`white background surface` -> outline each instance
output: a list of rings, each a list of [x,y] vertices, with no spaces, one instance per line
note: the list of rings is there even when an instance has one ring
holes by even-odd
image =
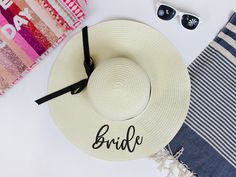
[[[50,116],[47,104],[38,107],[33,101],[47,93],[47,83],[51,67],[58,53],[70,36],[66,41],[55,50],[22,80],[2,97],[0,99],[0,177],[96,177],[164,177],[165,175],[157,170],[155,162],[148,159],[137,160],[137,161],[115,163],[95,159],[80,151],[67,141],[59,130],[55,126]],[[169,3],[175,7],[182,10],[197,14],[204,20],[198,30],[189,32],[181,27],[176,19],[168,22],[161,21],[155,16],[153,0],[98,0],[96,1],[89,1],[88,17],[85,24],[92,25],[104,20],[122,18],[138,20],[152,26],[166,35],[168,39],[174,43],[182,55],[187,65],[197,56],[214,37],[227,21],[236,8],[236,0],[199,0],[195,1],[185,0],[173,0],[163,1]]]

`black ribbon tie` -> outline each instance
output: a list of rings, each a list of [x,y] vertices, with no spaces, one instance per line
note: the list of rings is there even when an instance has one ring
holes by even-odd
[[[39,105],[44,103],[55,98],[65,94],[69,92],[73,95],[79,93],[87,86],[88,80],[94,69],[94,63],[92,58],[90,55],[89,47],[88,32],[88,28],[86,27],[85,26],[82,30],[83,43],[84,57],[84,67],[87,74],[88,78],[82,80],[78,82],[64,88],[52,93],[37,100],[35,102]]]

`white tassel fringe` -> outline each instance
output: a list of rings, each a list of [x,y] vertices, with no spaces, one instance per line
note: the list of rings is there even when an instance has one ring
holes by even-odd
[[[150,158],[156,161],[158,165],[158,168],[160,171],[165,170],[168,172],[166,177],[192,177],[196,177],[194,173],[190,171],[186,164],[183,163],[178,160],[179,158],[182,154],[184,150],[183,146],[177,153],[173,154],[170,149],[170,146],[169,148],[170,152],[166,149],[164,149],[160,151],[152,156]],[[176,175],[177,172],[177,176]]]

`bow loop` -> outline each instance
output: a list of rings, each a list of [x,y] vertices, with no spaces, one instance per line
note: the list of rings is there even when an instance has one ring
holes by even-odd
[[[77,85],[72,86],[71,90],[71,94],[74,95],[79,93],[87,86],[88,80],[89,79],[85,79],[80,81],[76,84]]]
[[[84,65],[86,72],[88,76],[89,77],[92,73],[94,69],[94,61],[92,57],[91,56],[88,63],[87,59],[85,62],[84,60]]]
[[[46,102],[50,100],[60,96],[69,92],[73,95],[80,93],[87,85],[88,81],[89,78],[94,69],[94,62],[92,57],[90,57],[89,47],[88,32],[87,27],[84,27],[82,30],[83,43],[84,55],[84,67],[87,74],[88,78],[82,80],[78,82],[66,87],[62,89],[52,93],[37,100],[35,102],[40,105],[41,104]]]

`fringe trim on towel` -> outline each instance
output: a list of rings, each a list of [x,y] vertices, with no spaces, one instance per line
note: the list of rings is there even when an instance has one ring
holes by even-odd
[[[179,158],[182,154],[184,150],[183,146],[177,153],[173,154],[171,151],[170,147],[168,145],[169,151],[166,149],[164,149],[153,155],[150,158],[156,161],[158,165],[158,169],[161,171],[165,170],[168,171],[167,176],[165,177],[196,177],[196,174],[191,171],[188,167],[187,165],[180,161],[179,162]],[[178,174],[177,176],[174,174]]]

